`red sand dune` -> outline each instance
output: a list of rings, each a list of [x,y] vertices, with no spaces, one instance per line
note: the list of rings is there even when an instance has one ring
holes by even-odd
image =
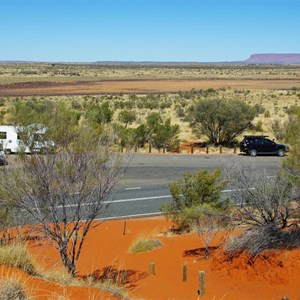
[[[128,282],[125,286],[129,291],[129,295],[134,299],[197,299],[198,281],[198,271],[206,271],[206,296],[199,299],[217,299],[242,300],[253,299],[282,299],[283,295],[293,300],[300,299],[300,249],[287,251],[277,251],[273,253],[266,252],[253,263],[248,263],[248,259],[245,255],[227,262],[221,249],[215,250],[210,260],[205,260],[201,248],[203,247],[197,234],[171,235],[166,232],[173,225],[162,218],[126,220],[126,235],[123,234],[125,220],[108,221],[95,228],[87,238],[78,267],[80,275],[92,275],[96,278],[101,278],[105,270],[109,270],[110,274],[114,273],[118,276],[122,270],[128,270]],[[37,245],[33,241],[29,246],[30,251],[35,255],[39,263],[46,268],[60,267],[58,255],[50,245],[41,243]],[[141,234],[152,234],[161,241],[162,247],[150,252],[135,254],[129,254],[128,249],[132,242]],[[67,288],[69,299],[87,299],[88,289],[80,288]],[[53,283],[48,282],[40,287],[46,292],[61,289]],[[187,282],[182,281],[182,268],[184,263],[188,266]],[[156,275],[149,275],[149,263],[155,263]],[[108,294],[103,296],[95,299],[111,299]],[[39,296],[34,299],[47,299]],[[37,287],[41,283],[34,281]]]

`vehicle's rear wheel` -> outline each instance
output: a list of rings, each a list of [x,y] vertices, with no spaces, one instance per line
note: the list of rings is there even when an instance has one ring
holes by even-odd
[[[285,151],[283,149],[279,149],[277,152],[277,154],[279,157],[283,157],[285,155]]]
[[[252,158],[253,157],[257,156],[257,150],[253,149],[252,148],[249,152],[249,154]]]

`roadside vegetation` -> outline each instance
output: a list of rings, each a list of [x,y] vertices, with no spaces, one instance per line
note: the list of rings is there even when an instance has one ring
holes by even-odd
[[[193,143],[229,146],[240,140],[243,134],[250,134],[267,135],[281,142],[285,142],[285,123],[290,121],[291,109],[299,104],[300,98],[300,90],[294,89],[285,91],[269,90],[253,90],[209,89],[205,90],[192,90],[188,92],[179,92],[175,94],[121,95],[77,96],[21,97],[0,98],[0,124],[14,124],[23,125],[35,123],[42,123],[51,129],[56,123],[65,122],[67,130],[72,130],[76,127],[85,125],[91,127],[99,133],[104,126],[108,125],[113,127],[118,136],[116,140],[116,147],[135,148],[147,151],[149,143],[157,151],[165,150],[176,151],[178,143],[184,144]],[[211,103],[205,116],[209,116],[209,111],[214,114],[212,101],[225,107],[222,111],[218,110],[218,118],[209,119],[203,117],[203,105]],[[55,112],[59,106],[64,106],[68,111],[64,120],[62,115],[58,116]],[[209,126],[222,124],[222,129],[218,135]],[[150,120],[155,114],[159,114],[155,124]],[[53,128],[53,135],[57,131]]]
[[[246,252],[252,260],[266,250],[291,249],[300,247],[300,241],[299,218],[300,214],[299,191],[299,167],[291,162],[299,155],[294,151],[284,162],[277,174],[270,176],[264,171],[255,166],[251,158],[239,158],[235,157],[228,159],[222,166],[223,174],[221,178],[221,171],[217,168],[212,174],[204,170],[194,174],[187,173],[176,182],[170,184],[172,199],[169,203],[161,206],[161,210],[166,218],[172,220],[180,232],[188,230],[195,229],[205,247],[205,257],[208,258],[210,254],[210,245],[218,232],[242,226],[242,232],[237,236],[227,240],[224,245],[226,255],[232,258]],[[230,193],[225,193],[230,198],[225,198],[222,191],[226,186]],[[299,144],[299,140],[295,143]]]
[[[177,151],[181,143],[200,142],[216,146],[235,146],[242,133],[271,134],[280,141],[287,142],[291,147],[290,155],[285,159],[278,173],[271,177],[266,173],[258,171],[251,160],[235,158],[212,172],[201,170],[194,174],[185,173],[179,180],[170,184],[171,201],[160,208],[165,217],[174,223],[175,231],[182,233],[196,231],[203,246],[206,260],[211,256],[211,246],[220,231],[226,231],[242,224],[242,233],[225,244],[224,251],[231,258],[246,252],[254,259],[266,250],[300,248],[299,216],[300,198],[300,111],[299,107],[300,91],[295,89],[285,91],[245,90],[230,90],[224,89],[194,90],[172,94],[79,96],[59,97],[20,97],[0,99],[1,124],[25,125],[42,124],[48,129],[45,139],[55,142],[56,149],[45,149],[44,155],[19,153],[13,166],[0,168],[0,222],[1,230],[0,263],[21,269],[32,275],[41,275],[23,245],[13,244],[11,236],[6,236],[7,228],[33,223],[37,234],[46,238],[58,253],[68,275],[63,279],[74,284],[78,274],[78,261],[88,234],[96,225],[94,219],[105,216],[108,199],[116,184],[124,163],[123,156],[116,154],[122,149],[154,147],[160,152]],[[26,73],[21,63],[18,70],[10,68],[11,64],[2,64],[0,77],[17,75],[16,80],[42,74],[65,77],[98,76],[124,76],[124,72],[129,72],[133,78],[147,76],[152,69],[134,69],[109,68],[117,73],[107,73],[106,66],[79,66],[75,74],[72,65],[35,65]],[[231,71],[224,67],[206,68],[200,70],[196,67],[189,69],[182,68],[179,76],[209,76],[210,71],[221,77],[225,71],[229,77],[234,74],[245,78],[258,69],[233,67]],[[134,253],[149,251],[161,246],[161,242],[155,238],[141,237],[132,242],[129,252]],[[282,76],[299,76],[299,67],[276,68],[258,68],[261,73],[255,73],[257,78],[266,76],[272,71],[275,79],[285,70]],[[23,132],[23,140],[29,142],[33,131]],[[170,76],[169,72],[177,72],[177,68],[166,68],[164,76]],[[95,287],[106,286],[103,282],[92,281],[91,286]],[[109,281],[109,289],[118,289]],[[223,192],[227,188],[233,192],[229,195]],[[15,284],[11,289],[22,292]]]

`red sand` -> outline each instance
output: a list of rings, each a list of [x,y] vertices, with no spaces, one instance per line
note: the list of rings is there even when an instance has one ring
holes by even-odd
[[[266,252],[251,265],[246,256],[239,257],[230,262],[225,261],[221,250],[216,250],[208,261],[200,254],[201,243],[199,238],[196,234],[176,235],[168,235],[167,230],[173,225],[162,218],[126,220],[126,234],[123,236],[124,220],[105,222],[91,232],[87,238],[78,267],[80,275],[88,275],[92,274],[97,278],[101,277],[104,269],[109,269],[110,273],[120,274],[120,270],[128,270],[129,281],[125,286],[129,291],[129,295],[134,299],[197,299],[198,281],[198,271],[206,271],[206,296],[199,299],[228,299],[232,300],[243,299],[282,299],[283,295],[293,300],[300,299],[300,249],[288,251],[277,251],[271,254]],[[128,249],[132,242],[141,234],[152,234],[162,242],[163,246],[150,252],[135,254],[129,254]],[[49,244],[36,245],[32,243],[29,248],[37,258],[38,262],[46,268],[57,267],[59,259],[58,255]],[[87,294],[92,294],[88,289],[78,288],[55,287],[54,283],[43,283],[41,288],[45,291],[52,291],[56,289],[56,294],[60,294],[59,289],[67,289],[68,299],[88,299]],[[187,282],[182,282],[182,271],[183,263],[187,265],[188,274]],[[156,275],[149,275],[149,266],[151,262],[155,263]],[[106,294],[93,299],[112,299]],[[34,278],[35,285],[40,286],[40,279],[37,284]],[[34,299],[48,299],[39,296]]]

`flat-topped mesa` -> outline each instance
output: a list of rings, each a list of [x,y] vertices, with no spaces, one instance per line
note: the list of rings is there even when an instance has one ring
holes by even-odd
[[[250,56],[250,58],[245,61],[245,63],[252,64],[300,64],[300,54],[254,54]]]

